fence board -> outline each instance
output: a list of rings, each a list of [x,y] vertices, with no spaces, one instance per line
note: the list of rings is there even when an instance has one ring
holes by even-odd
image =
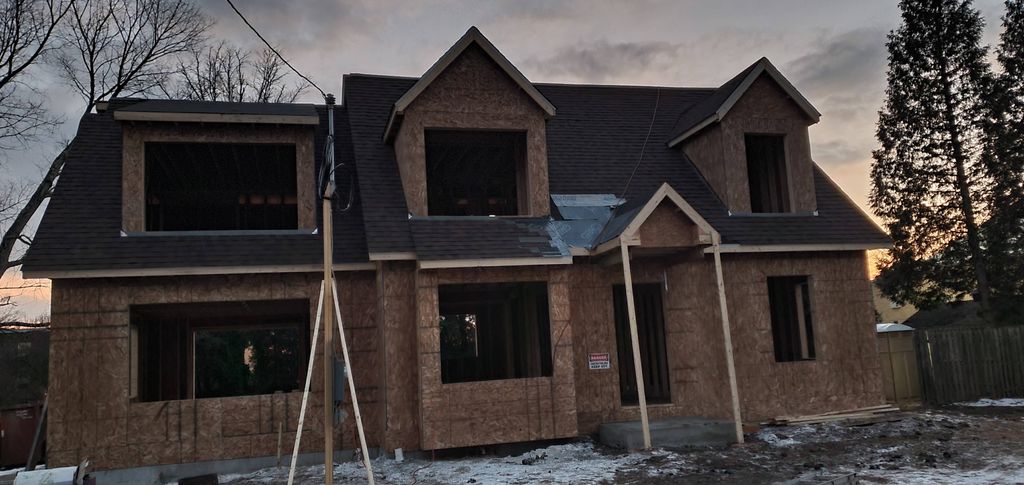
[[[1024,326],[1003,327],[959,327],[919,330],[914,338],[921,383],[922,398],[933,405],[975,400],[981,398],[1024,397]]]

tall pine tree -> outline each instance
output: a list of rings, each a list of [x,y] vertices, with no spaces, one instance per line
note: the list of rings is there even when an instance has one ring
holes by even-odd
[[[881,263],[880,288],[895,299],[926,308],[969,293],[977,293],[983,308],[988,308],[989,284],[979,225],[979,214],[985,213],[990,182],[983,161],[986,97],[991,85],[991,73],[986,60],[987,49],[980,44],[984,20],[968,0],[901,0],[902,24],[889,34],[887,44],[889,58],[887,98],[880,114],[877,133],[881,148],[873,152],[871,206],[889,230],[895,247]]]
[[[1003,20],[1003,31],[997,53],[1002,71],[997,78],[990,99],[992,104],[986,160],[993,180],[991,219],[984,224],[985,234],[988,245],[993,292],[999,297],[999,306],[1004,310],[1020,308],[1024,299],[1024,0],[1008,0],[1005,4],[1006,11]]]

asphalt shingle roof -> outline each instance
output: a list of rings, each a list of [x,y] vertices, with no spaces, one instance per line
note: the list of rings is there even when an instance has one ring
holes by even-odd
[[[676,133],[680,116],[712,97],[728,96],[735,88],[730,80],[721,89],[535,84],[540,92],[556,106],[558,115],[547,122],[549,185],[551,194],[616,194],[632,201],[643,200],[666,181],[723,236],[723,243],[754,245],[805,244],[888,244],[888,238],[816,165],[814,174],[818,214],[731,215],[694,165],[678,148],[668,148],[667,143]],[[363,194],[373,188],[373,199],[363,197],[370,251],[414,251],[417,247],[408,235],[408,217],[393,149],[381,139],[391,104],[415,83],[416,79],[351,74],[345,78],[345,99],[352,122],[355,153]],[[651,134],[638,167],[637,160],[649,128]],[[659,110],[651,122],[656,103]],[[733,79],[745,77],[746,71]]]
[[[322,242],[319,235],[301,234],[273,235],[162,235],[122,236],[121,212],[122,132],[120,123],[113,120],[111,112],[121,107],[115,100],[107,112],[87,115],[81,122],[78,133],[68,151],[65,166],[24,262],[22,271],[42,273],[56,271],[114,270],[195,267],[254,266],[316,264],[322,260]],[[360,205],[356,204],[351,210],[334,216],[335,261],[340,264],[368,261]],[[351,144],[347,137],[339,137],[336,160],[352,162]],[[322,122],[315,135],[317,146],[322,147],[326,129],[326,112],[319,110]],[[348,133],[347,118],[342,110],[336,115],[336,130],[340,133]],[[316,170],[322,162],[322,150],[316,150]],[[349,172],[342,169],[336,178],[343,181]]]
[[[558,110],[547,126],[549,185],[551,194],[606,194],[627,199],[610,220],[628,222],[629,210],[667,182],[723,236],[723,243],[751,245],[810,244],[886,244],[889,238],[816,166],[814,170],[818,215],[730,215],[693,163],[677,148],[669,148],[667,142],[692,123],[700,121],[732,93],[746,71],[719,88],[634,87],[544,84],[534,85]],[[314,264],[320,260],[320,239],[318,235],[186,236],[121,236],[121,125],[110,116],[114,109],[131,109],[202,110],[273,110],[288,115],[293,107],[233,105],[193,101],[114,101],[106,113],[86,115],[69,150],[66,166],[25,261],[24,271],[35,272],[70,270]],[[393,147],[382,139],[392,105],[417,79],[355,74],[345,77],[341,107],[336,112],[338,161],[349,162],[337,180],[348,180],[346,170],[355,170],[358,196],[352,211],[335,215],[335,258],[338,263],[367,261],[369,253],[415,253],[422,260],[564,256],[564,245],[553,231],[541,228],[541,221],[524,219],[474,220],[460,221],[409,217]],[[316,130],[317,168],[321,162],[327,119],[322,107],[294,105],[297,114],[314,108],[322,120]]]

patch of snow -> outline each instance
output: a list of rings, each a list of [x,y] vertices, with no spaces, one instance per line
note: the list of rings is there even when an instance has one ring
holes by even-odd
[[[999,466],[993,466],[982,470],[961,470],[953,468],[943,467],[929,469],[873,470],[869,473],[857,476],[864,483],[879,483],[959,485],[1024,483],[1024,468],[1009,469]]]
[[[772,432],[766,430],[762,430],[756,433],[757,438],[773,447],[786,447],[800,444],[800,442],[785,434]]]
[[[1024,407],[1024,398],[1008,398],[994,399],[984,398],[973,402],[966,402],[956,403],[953,405],[964,407]]]
[[[684,457],[672,452],[661,450],[633,453],[608,454],[597,451],[592,443],[572,443],[541,448],[518,456],[470,458],[430,461],[406,458],[402,463],[388,458],[379,458],[372,461],[377,483],[383,484],[416,482],[425,484],[444,483],[504,484],[567,483],[589,484],[612,480],[617,472],[642,468],[648,460],[666,461],[676,466],[686,461]],[[287,482],[288,466],[278,468],[269,468],[246,474],[220,475],[219,483],[258,484]],[[365,483],[366,472],[361,463],[350,462],[335,465],[335,475],[341,483]],[[323,465],[298,468],[296,474],[296,483],[322,483]]]

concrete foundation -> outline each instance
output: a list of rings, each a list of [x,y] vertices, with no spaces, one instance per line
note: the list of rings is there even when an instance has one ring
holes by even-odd
[[[97,479],[97,483],[108,485],[161,485],[167,483],[172,483],[185,478],[209,474],[226,474],[249,473],[260,469],[273,467],[278,464],[275,456],[209,461],[119,469],[93,472],[89,474]],[[318,465],[323,463],[324,457],[323,453],[303,453],[298,456],[297,465],[302,466]],[[334,452],[335,464],[353,460],[353,450],[338,450]],[[290,466],[291,454],[281,457],[281,465],[285,470]],[[379,449],[369,448],[370,458],[376,458],[379,454]]]
[[[734,426],[732,422],[695,417],[678,417],[650,421],[650,428],[652,446],[666,448],[722,447],[735,442]],[[605,445],[617,448],[632,449],[643,449],[643,435],[640,421],[602,423],[599,428],[599,439]]]

